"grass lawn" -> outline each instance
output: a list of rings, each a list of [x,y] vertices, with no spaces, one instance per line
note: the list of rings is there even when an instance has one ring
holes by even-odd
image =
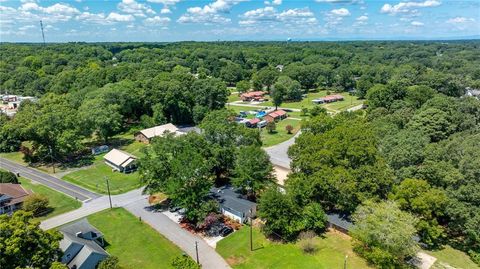
[[[480,266],[476,265],[469,257],[468,255],[447,245],[442,250],[434,251],[424,251],[428,254],[437,258],[437,260],[432,268],[433,269],[438,269],[449,268],[444,265],[449,265],[459,269],[480,269]]]
[[[82,203],[68,196],[47,187],[43,185],[33,182],[28,179],[20,177],[20,181],[23,187],[26,189],[32,190],[35,193],[41,194],[48,197],[50,206],[53,210],[48,214],[39,218],[41,220],[55,216],[75,209],[80,208]]]
[[[29,164],[24,161],[23,158],[23,153],[19,152],[0,153],[0,157],[2,157],[9,160],[20,164],[25,166],[29,166]],[[33,167],[41,171],[48,173],[53,173],[53,167],[47,164],[41,164],[43,165],[33,166]],[[64,168],[56,166],[55,168],[55,172],[57,173],[59,172],[66,171],[66,168]]]
[[[343,268],[345,256],[348,255],[347,264],[347,268],[354,269],[370,268],[365,261],[353,252],[350,239],[346,236],[337,232],[327,232],[324,238],[320,238],[316,239],[319,249],[315,254],[304,254],[298,243],[291,243],[285,244],[268,241],[258,229],[254,229],[253,237],[255,250],[251,253],[249,242],[249,230],[247,226],[236,232],[217,243],[217,252],[222,255],[233,268],[253,269],[272,268],[281,269],[285,268],[322,269]]]
[[[289,139],[295,135],[299,130],[300,129],[301,121],[297,120],[289,119],[287,117],[287,119],[280,121],[276,123],[276,131],[273,133],[269,133],[267,129],[266,128],[262,128],[261,133],[261,137],[263,144],[264,147],[267,147],[278,144]],[[285,128],[288,124],[295,128],[293,129],[292,134],[288,134]]]
[[[241,100],[239,95],[237,94],[239,93],[233,93],[229,95],[228,98],[227,102],[233,102]]]
[[[172,259],[177,256],[182,254],[182,251],[175,245],[158,233],[148,225],[140,221],[123,208],[116,208],[103,211],[89,216],[88,221],[102,232],[109,245],[105,248],[108,253],[119,258],[119,265],[124,269],[134,269],[138,268],[147,269],[155,269],[172,268],[170,264]]]

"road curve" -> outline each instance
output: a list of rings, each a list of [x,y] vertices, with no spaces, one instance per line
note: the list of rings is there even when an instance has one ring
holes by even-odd
[[[45,185],[57,191],[84,202],[97,198],[101,197],[101,195],[82,188],[76,185],[66,182],[48,174],[37,170],[32,168],[26,167],[22,165],[11,161],[4,158],[0,158],[0,168],[10,171],[14,173],[19,173],[23,177],[27,178],[40,184]]]
[[[301,131],[299,131],[296,135],[289,139],[283,142],[273,146],[265,148],[264,149],[270,157],[270,161],[275,165],[288,169],[290,169],[290,166],[291,160],[288,155],[288,148],[295,143],[295,139],[300,135]]]

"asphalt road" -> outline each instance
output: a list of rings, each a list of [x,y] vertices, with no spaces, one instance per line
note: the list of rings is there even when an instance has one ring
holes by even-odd
[[[47,186],[55,190],[65,194],[79,200],[83,202],[89,201],[89,200],[101,197],[99,194],[92,192],[70,183],[66,182],[48,174],[38,171],[32,168],[26,167],[22,165],[8,160],[4,158],[0,158],[0,168],[10,171],[14,173],[19,173],[23,177],[27,178],[31,180]]]
[[[195,241],[198,245],[199,261],[203,269],[218,269],[231,268],[221,256],[201,238],[183,229],[176,223],[162,213],[149,210],[149,203],[144,199],[129,204],[124,207],[126,209],[134,215],[141,218],[142,220],[183,250],[196,261]]]
[[[270,161],[275,165],[288,169],[290,169],[290,166],[291,160],[288,156],[288,148],[295,143],[295,141],[296,137],[301,134],[300,130],[296,135],[288,140],[276,145],[266,148],[265,149],[265,150],[270,157]]]

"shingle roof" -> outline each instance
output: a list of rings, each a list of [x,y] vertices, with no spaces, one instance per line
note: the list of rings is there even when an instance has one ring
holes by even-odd
[[[122,167],[126,166],[136,159],[136,157],[126,152],[117,149],[113,149],[105,155],[104,158],[106,160],[117,166],[121,166]]]
[[[29,190],[24,189],[21,185],[22,184],[4,183],[0,183],[0,197],[7,199],[11,199],[11,201],[7,204],[16,204],[24,201],[26,197],[33,193]]]
[[[250,210],[256,207],[256,203],[255,203],[243,198],[240,194],[235,191],[237,190],[231,187],[227,186],[222,188],[211,188],[211,192],[219,202],[222,207],[226,208],[231,209],[236,212],[240,212],[246,215],[248,214]]]
[[[146,129],[139,131],[149,139],[154,138],[152,137],[162,136],[165,132],[169,132],[177,134],[183,134],[181,133],[177,133],[179,130],[176,126],[170,123],[166,123],[168,124],[161,125]]]
[[[327,221],[332,224],[336,226],[346,230],[347,231],[353,227],[353,223],[346,218],[348,217],[334,213],[331,213],[327,214]]]

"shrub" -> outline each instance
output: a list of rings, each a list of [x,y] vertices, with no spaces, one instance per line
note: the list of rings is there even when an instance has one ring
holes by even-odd
[[[303,106],[301,110],[301,114],[302,116],[306,116],[306,115],[309,111],[309,109],[304,107]]]
[[[0,183],[11,183],[18,184],[18,179],[14,173],[5,171],[0,171]]]
[[[174,269],[199,269],[201,268],[200,265],[196,264],[190,257],[185,254],[181,256],[178,256],[173,259],[171,264]]]
[[[100,262],[97,268],[98,269],[118,269],[121,267],[118,265],[119,261],[118,257],[114,256],[110,256]]]
[[[274,121],[270,121],[272,122],[268,122],[266,126],[267,129],[269,133],[273,133],[276,129],[276,125]]]
[[[317,116],[321,114],[326,114],[327,112],[328,111],[324,108],[319,106],[314,106],[316,107],[313,107],[310,111],[311,116]]]
[[[38,216],[43,215],[47,213],[49,209],[49,201],[47,197],[39,194],[34,193],[27,197],[23,203],[23,209],[26,211],[32,212],[34,216]]]
[[[293,130],[294,129],[292,125],[287,125],[285,128],[288,134],[291,134]]]
[[[311,231],[304,231],[306,232],[301,232],[299,236],[300,242],[300,246],[303,252],[307,254],[313,254],[318,250],[318,246],[314,238],[315,238],[315,232]]]

